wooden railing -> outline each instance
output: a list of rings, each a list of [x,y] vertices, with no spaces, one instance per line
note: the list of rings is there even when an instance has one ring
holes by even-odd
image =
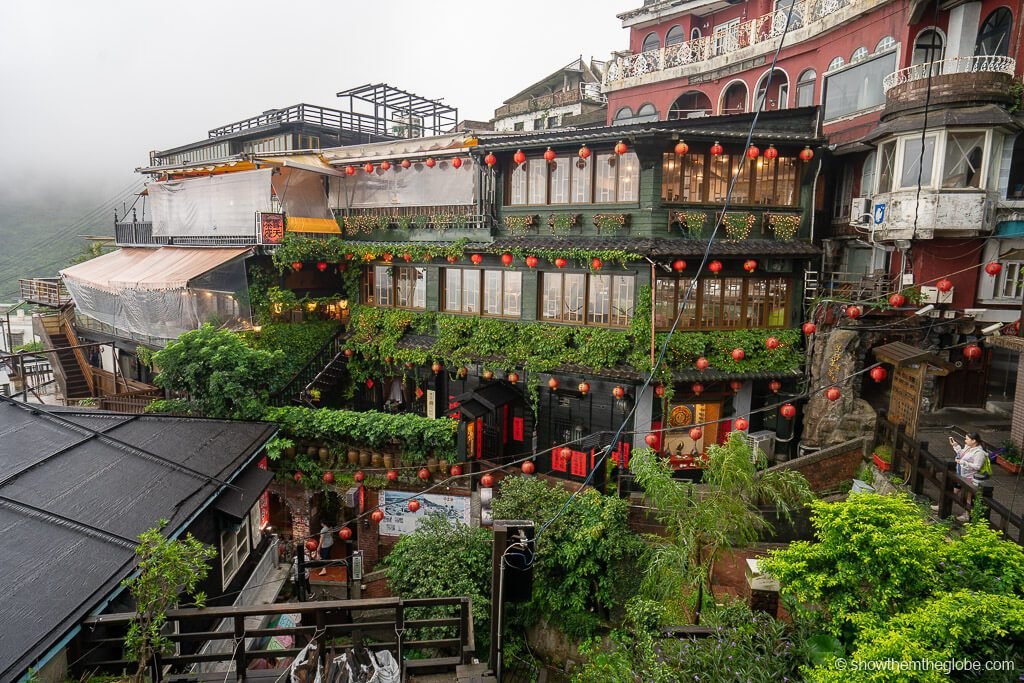
[[[72,301],[70,295],[65,287],[61,278],[30,278],[28,279],[19,279],[19,290],[20,298],[28,302],[57,307],[64,306]]]
[[[355,600],[284,603],[247,607],[223,607],[172,610],[167,613],[167,630],[170,641],[181,646],[178,653],[160,658],[161,672],[154,680],[163,680],[167,667],[174,674],[183,674],[194,665],[211,662],[221,664],[217,680],[227,680],[234,664],[234,680],[244,680],[249,665],[258,659],[269,660],[296,656],[311,640],[319,644],[320,665],[325,664],[329,649],[367,646],[377,651],[388,649],[406,671],[453,671],[457,665],[470,663],[475,655],[472,603],[470,597],[444,597],[424,599],[383,598]],[[78,651],[85,653],[74,663],[72,675],[76,678],[87,672],[119,672],[135,664],[124,656],[124,637],[133,615],[122,613],[88,617],[83,620]],[[247,617],[267,618],[286,614],[300,614],[301,625],[273,628],[252,628],[246,624]],[[294,647],[285,649],[253,649],[253,639],[291,635]],[[434,651],[437,657],[403,662],[403,655],[411,649]],[[416,612],[425,608],[442,611],[446,616],[421,619]],[[200,643],[215,643],[227,640],[228,650],[209,646],[204,653],[197,650]],[[223,631],[210,629],[218,620],[229,620],[233,627]],[[423,629],[445,628],[439,637],[428,638]]]
[[[298,401],[306,388],[320,373],[342,353],[344,336],[347,328],[342,327],[296,372],[283,387],[272,395],[271,402],[278,406],[290,405]]]
[[[943,519],[956,512],[971,512],[974,496],[978,495],[982,497],[984,516],[992,528],[1002,531],[1007,538],[1024,546],[1024,518],[993,497],[993,489],[989,479],[977,484],[958,476],[954,460],[937,456],[928,451],[928,441],[917,441],[906,434],[903,425],[896,425],[887,419],[883,411],[876,422],[875,444],[887,444],[893,448],[892,469],[897,476],[901,476],[914,494],[931,496],[925,485],[930,484],[937,493],[938,516]]]
[[[60,330],[66,337],[70,346],[71,346],[77,363],[84,377],[92,397],[97,395],[96,385],[92,370],[93,368],[86,358],[83,348],[80,347],[80,343],[72,323],[73,319],[73,310],[70,309],[59,313]]]

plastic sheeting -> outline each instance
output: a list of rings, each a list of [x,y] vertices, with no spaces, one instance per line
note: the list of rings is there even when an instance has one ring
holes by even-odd
[[[396,163],[387,172],[376,168],[373,173],[367,174],[360,168],[355,175],[330,179],[330,207],[334,209],[417,206],[475,205],[478,174],[477,166],[467,157],[462,157],[462,167],[455,169],[449,160],[438,161],[433,169],[418,161],[406,170]]]
[[[289,216],[312,218],[334,218],[328,207],[325,180],[325,175],[303,170],[286,167],[272,177],[272,185],[285,213]]]
[[[247,294],[247,279],[243,257],[249,249],[215,249],[164,247],[159,249],[123,249],[64,270],[61,274],[79,312],[97,321],[114,335],[151,343],[171,340],[207,322],[219,328],[237,330],[251,327],[251,315]]]
[[[149,183],[148,189],[153,219],[153,235],[178,237],[193,236],[252,236],[255,231],[255,213],[271,211],[271,176],[273,169],[256,170],[180,180],[172,180]]]

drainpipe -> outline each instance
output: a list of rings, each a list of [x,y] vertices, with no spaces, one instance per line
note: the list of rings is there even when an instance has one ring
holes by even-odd
[[[653,374],[655,359],[655,307],[656,285],[656,265],[654,261],[649,258],[647,259],[650,263],[651,275],[651,304],[650,319],[651,323],[650,328],[650,360]]]

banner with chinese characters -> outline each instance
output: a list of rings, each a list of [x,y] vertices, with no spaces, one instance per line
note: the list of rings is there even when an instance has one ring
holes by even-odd
[[[261,241],[262,244],[278,244],[282,242],[285,233],[284,220],[284,214],[280,213],[264,213],[259,213],[259,218]]]

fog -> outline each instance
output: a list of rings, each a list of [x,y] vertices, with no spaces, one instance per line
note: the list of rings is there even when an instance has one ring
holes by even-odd
[[[459,119],[488,120],[503,100],[578,57],[607,59],[611,51],[626,49],[628,35],[615,15],[641,5],[641,0],[518,0],[514,2],[364,2],[297,0],[291,2],[233,1],[158,3],[151,2],[7,0],[0,19],[0,124],[6,143],[0,158],[0,205],[40,194],[59,201],[61,191],[107,199],[131,181],[133,169],[147,164],[149,149],[165,149],[205,138],[210,128],[299,102],[336,107],[338,91],[366,83],[382,82],[459,108]]]

